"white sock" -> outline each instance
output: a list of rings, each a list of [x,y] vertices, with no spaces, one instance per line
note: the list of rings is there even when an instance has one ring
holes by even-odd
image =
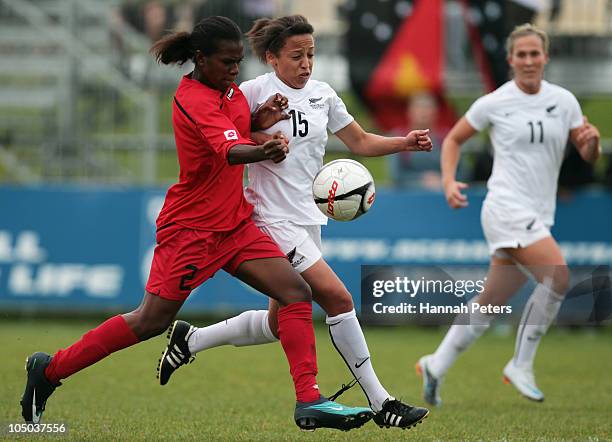
[[[269,327],[267,310],[256,310],[244,312],[237,316],[209,326],[197,329],[189,338],[188,342],[189,350],[193,355],[203,350],[224,345],[245,346],[262,344],[274,342],[278,340],[274,335]]]
[[[465,350],[488,329],[493,316],[479,312],[471,313],[471,304],[478,299],[473,299],[467,303],[469,314],[458,314],[450,328],[437,349],[430,359],[429,368],[432,375],[437,378],[444,376],[449,369],[461,353]]]
[[[533,368],[533,364],[536,352],[542,336],[544,335],[557,315],[564,297],[556,293],[546,285],[542,284],[538,284],[532,293],[524,308],[522,317],[518,328],[515,349],[514,359],[514,364],[522,367]]]
[[[343,313],[333,317],[327,317],[326,322],[329,327],[330,336],[335,347],[340,354],[365,393],[371,407],[376,412],[380,411],[385,400],[389,399],[393,399],[381,384],[376,375],[372,366],[368,347],[354,309],[349,312]]]

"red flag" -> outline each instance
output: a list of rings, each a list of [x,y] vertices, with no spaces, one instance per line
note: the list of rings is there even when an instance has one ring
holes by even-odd
[[[452,125],[455,119],[452,111],[443,98],[442,74],[444,69],[443,23],[443,0],[416,0],[411,14],[400,25],[396,33],[370,78],[365,91],[365,97],[380,127],[386,130],[406,126],[406,104],[409,98],[417,93],[428,92],[436,95],[441,105],[440,118],[443,126]]]

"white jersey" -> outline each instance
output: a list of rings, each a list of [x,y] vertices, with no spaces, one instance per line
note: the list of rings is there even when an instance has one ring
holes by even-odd
[[[520,90],[514,81],[509,81],[493,92],[480,98],[470,107],[465,116],[471,127],[480,131],[491,125],[490,136],[494,151],[494,160],[492,173],[487,183],[488,193],[484,203],[499,207],[510,213],[521,210],[536,213],[546,225],[553,226],[558,176],[570,130],[583,125],[582,111],[578,102],[572,93],[561,87],[542,81],[541,90],[536,94],[528,94]]]
[[[271,161],[264,161],[248,165],[248,185],[245,191],[246,198],[254,207],[253,219],[258,226],[287,220],[299,225],[323,225],[327,223],[327,219],[315,205],[312,195],[312,183],[315,175],[323,164],[323,158],[328,138],[327,129],[334,133],[345,127],[353,121],[353,117],[348,113],[344,104],[335,92],[327,83],[310,79],[303,89],[294,89],[286,85],[272,72],[242,83],[239,87],[247,100],[252,112],[273,94],[280,93],[288,98],[288,107],[287,112],[291,118],[280,122],[263,132],[271,134],[279,130],[286,135],[289,141],[289,153],[284,161],[276,164]]]

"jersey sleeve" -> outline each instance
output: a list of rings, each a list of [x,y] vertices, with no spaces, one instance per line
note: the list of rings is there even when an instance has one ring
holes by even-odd
[[[256,110],[258,104],[257,102],[258,88],[255,80],[247,80],[249,81],[242,82],[239,87],[242,93],[245,97],[248,103],[251,114]]]
[[[583,125],[583,114],[579,103],[575,96],[571,92],[567,91],[567,100],[569,109],[568,116],[568,123],[570,130],[577,128]]]
[[[478,131],[482,131],[488,126],[490,122],[489,118],[490,112],[490,104],[491,100],[490,95],[486,95],[476,100],[470,107],[466,113],[465,116],[468,122],[472,127]]]
[[[214,152],[226,158],[229,150],[233,147],[240,144],[251,145],[255,145],[249,138],[243,137],[237,129],[232,121],[219,109],[218,105],[208,106],[200,104],[192,110],[188,110],[199,132],[206,140]]]
[[[329,105],[328,122],[327,126],[331,133],[335,133],[347,126],[354,121],[353,116],[349,114],[341,98],[333,90]]]

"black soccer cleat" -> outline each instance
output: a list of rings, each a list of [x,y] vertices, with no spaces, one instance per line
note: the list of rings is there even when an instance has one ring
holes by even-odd
[[[198,329],[185,321],[178,320],[173,322],[172,326],[168,329],[168,344],[159,361],[157,369],[157,377],[162,386],[167,384],[171,375],[181,366],[192,362],[196,358],[189,352],[188,341],[189,337]]]
[[[22,409],[22,416],[27,423],[32,423],[36,424],[40,422],[44,411],[47,399],[51,396],[57,386],[62,384],[54,385],[47,379],[44,372],[45,368],[50,364],[52,357],[46,353],[40,352],[36,352],[26,359],[27,382],[26,386],[20,402]]]
[[[374,415],[373,420],[380,427],[397,427],[403,429],[407,429],[421,423],[429,414],[429,410],[425,408],[415,407],[405,404],[398,400],[394,399],[392,400],[388,399],[384,402],[382,410]]]
[[[296,423],[300,429],[307,431],[313,431],[318,428],[331,428],[346,431],[360,427],[369,421],[373,417],[373,413],[370,408],[358,407],[348,407],[321,396],[319,400],[307,403],[297,402],[294,417]]]

